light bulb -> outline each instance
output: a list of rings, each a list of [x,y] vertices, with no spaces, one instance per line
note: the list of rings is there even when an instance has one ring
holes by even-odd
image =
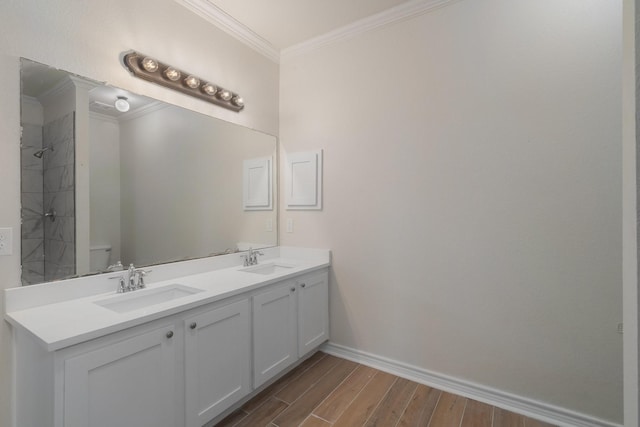
[[[130,105],[128,102],[126,97],[122,96],[118,96],[116,101],[115,101],[114,105],[117,110],[121,112],[125,112],[129,111],[130,107]]]
[[[172,81],[177,81],[180,79],[181,75],[180,71],[172,67],[168,67],[165,71],[164,73],[167,78]]]
[[[190,75],[184,81],[187,86],[193,89],[197,88],[200,84],[200,80],[196,77],[192,75]]]
[[[244,106],[244,102],[243,98],[238,95],[237,95],[231,99],[232,103],[238,107],[242,107]]]
[[[231,92],[225,89],[221,89],[218,93],[220,98],[225,101],[229,101],[232,97],[232,96]]]
[[[206,83],[206,84],[202,86],[202,91],[208,95],[212,95],[211,96],[216,94],[217,90],[216,86],[210,83]]]
[[[142,61],[142,67],[148,72],[154,72],[158,70],[159,66],[158,62],[154,59],[149,57],[145,57]]]

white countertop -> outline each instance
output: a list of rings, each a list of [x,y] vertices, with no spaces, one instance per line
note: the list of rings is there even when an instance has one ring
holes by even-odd
[[[161,272],[159,281],[148,284],[146,289],[138,290],[123,294],[116,294],[118,280],[106,280],[124,273],[119,272],[77,279],[42,285],[41,291],[48,294],[49,298],[38,294],[38,289],[13,288],[5,291],[6,308],[5,319],[14,327],[24,329],[44,345],[48,351],[53,351],[187,310],[207,304],[302,274],[330,266],[329,250],[309,250],[290,248],[273,248],[260,263],[265,264],[273,263],[284,264],[292,267],[268,275],[245,272],[241,262],[233,257],[234,266],[228,267],[229,259],[222,258],[239,255],[226,255],[216,262],[219,268],[214,265],[210,271],[189,274],[189,260],[183,265],[184,275],[176,275],[174,264],[172,273]],[[178,284],[202,291],[175,299],[122,313],[117,312],[94,303],[107,298],[119,298],[124,295],[138,295],[172,284]],[[78,297],[81,286],[91,287],[102,291]],[[25,298],[27,291],[31,300],[40,300],[40,304],[32,306],[17,301]],[[68,294],[69,298],[56,294],[52,300],[50,286],[57,286],[63,292]],[[153,266],[155,276],[163,266]],[[104,292],[104,283],[108,283],[110,291]],[[95,284],[100,279],[100,285]]]

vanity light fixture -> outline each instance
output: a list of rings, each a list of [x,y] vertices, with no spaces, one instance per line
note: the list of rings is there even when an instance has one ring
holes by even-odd
[[[181,92],[237,112],[241,111],[244,107],[244,101],[241,96],[226,89],[220,87],[208,81],[204,81],[196,76],[184,71],[163,63],[155,59],[136,52],[131,52],[124,55],[123,61],[125,66],[137,77]]]
[[[115,108],[119,111],[121,112],[125,112],[129,111],[130,107],[130,105],[126,97],[122,96],[118,96],[114,104]]]

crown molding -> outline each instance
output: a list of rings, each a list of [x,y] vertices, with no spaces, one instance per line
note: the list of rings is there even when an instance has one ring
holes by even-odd
[[[158,101],[154,101],[135,109],[120,115],[117,120],[121,122],[128,121],[139,118],[160,110],[171,107],[171,105]]]
[[[109,123],[116,124],[116,125],[119,123],[117,118],[114,117],[106,114],[90,110],[89,113],[89,117],[92,119],[98,120]]]
[[[265,56],[274,62],[279,63],[281,59],[289,58],[312,51],[331,44],[348,39],[378,28],[430,12],[434,10],[460,0],[412,0],[384,11],[359,20],[324,34],[284,49],[280,51],[265,39],[215,5],[209,0],[174,0],[179,4],[185,7]]]
[[[352,23],[311,39],[284,49],[281,52],[281,58],[283,59],[292,57],[312,51],[331,44],[351,38],[372,30],[404,20],[430,12],[434,10],[445,6],[458,0],[413,0],[408,2],[359,20]]]
[[[207,0],[174,0],[179,4],[185,7],[215,25],[215,26],[231,35],[276,63],[279,63],[280,58],[280,54],[279,50],[266,40],[214,4]]]

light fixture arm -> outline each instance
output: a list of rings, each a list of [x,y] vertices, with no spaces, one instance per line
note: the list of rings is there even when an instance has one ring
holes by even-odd
[[[175,90],[195,97],[228,109],[238,112],[244,108],[244,100],[237,94],[206,81],[204,81],[193,75],[166,64],[160,62],[148,56],[135,52],[131,52],[124,55],[123,61],[125,66],[131,71],[134,76]]]

